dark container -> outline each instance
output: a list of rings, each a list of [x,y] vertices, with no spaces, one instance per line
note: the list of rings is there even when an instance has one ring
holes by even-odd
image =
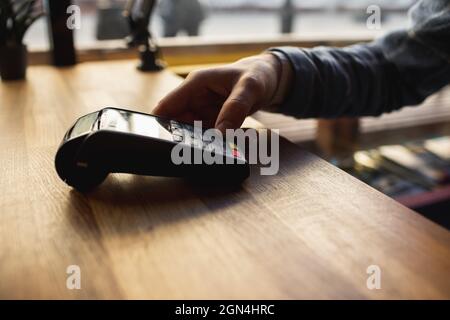
[[[0,47],[0,75],[3,81],[14,80],[18,80],[25,79],[26,74],[27,62],[27,48],[24,44],[19,44],[21,45],[5,46]]]

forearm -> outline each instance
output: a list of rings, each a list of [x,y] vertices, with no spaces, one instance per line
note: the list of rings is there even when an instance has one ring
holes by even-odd
[[[426,47],[407,37],[406,33],[393,34],[380,41],[368,44],[354,46],[342,49],[330,48],[319,48],[308,50],[290,47],[270,49],[284,54],[289,61],[293,72],[292,80],[283,102],[277,109],[278,112],[302,118],[330,118],[344,116],[375,116],[398,109],[406,105],[414,105],[419,103],[432,93],[438,90],[449,82],[449,66],[448,62],[434,54]]]

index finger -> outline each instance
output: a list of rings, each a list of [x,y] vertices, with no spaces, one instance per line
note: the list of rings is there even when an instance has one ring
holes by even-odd
[[[158,104],[153,111],[153,115],[154,114],[158,116],[169,117],[175,117],[181,114],[187,109],[190,96],[190,92],[188,88],[188,83],[189,82],[185,81],[175,89],[165,96]]]

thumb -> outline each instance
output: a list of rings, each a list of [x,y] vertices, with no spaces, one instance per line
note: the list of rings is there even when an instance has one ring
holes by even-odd
[[[219,130],[224,133],[226,129],[236,129],[240,127],[251,111],[256,102],[261,90],[259,89],[260,85],[252,78],[243,78],[237,82],[229,96],[222,106],[216,121],[215,127]]]

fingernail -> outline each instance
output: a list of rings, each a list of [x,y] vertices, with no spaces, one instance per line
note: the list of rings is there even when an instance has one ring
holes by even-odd
[[[225,134],[226,133],[226,129],[230,128],[231,127],[231,123],[228,121],[223,121],[219,123],[216,127],[216,129],[217,129],[223,133],[221,134]]]

